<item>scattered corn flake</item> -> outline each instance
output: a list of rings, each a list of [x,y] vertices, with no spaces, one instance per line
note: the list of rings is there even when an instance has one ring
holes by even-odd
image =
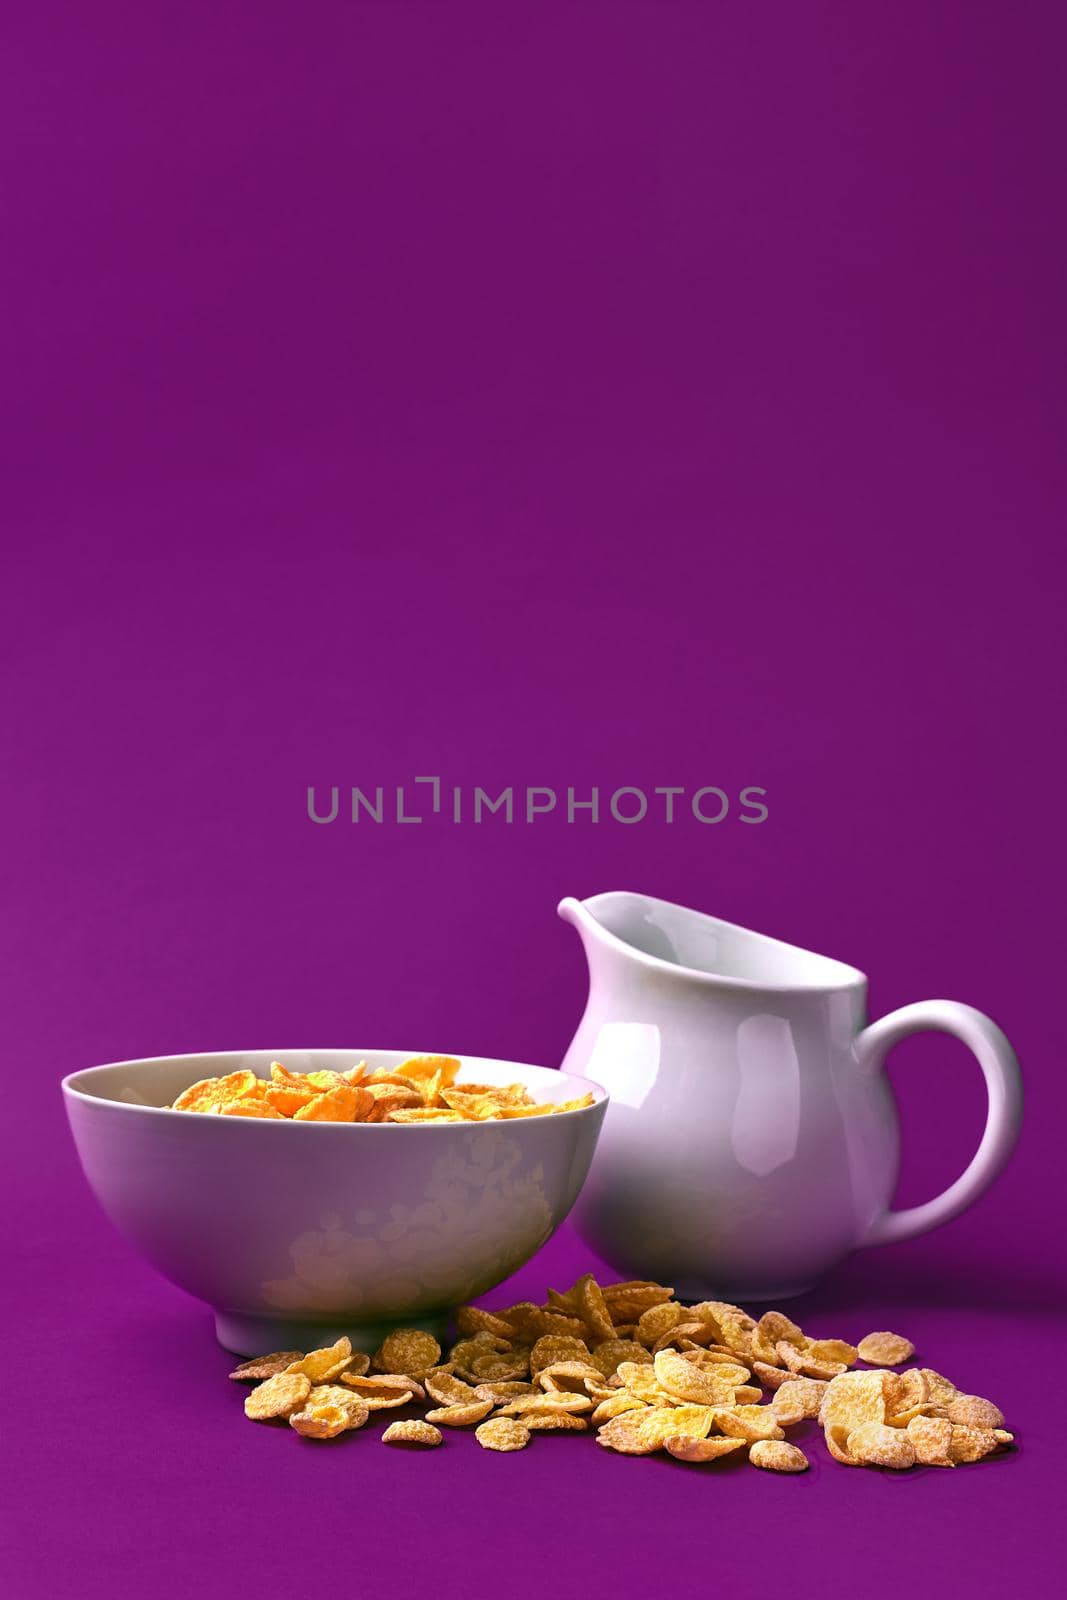
[[[906,1426],[913,1416],[919,1415],[928,1404],[928,1390],[925,1376],[921,1369],[910,1369],[899,1374],[889,1372],[883,1373],[883,1390],[886,1406],[886,1421],[895,1426]]]
[[[819,1421],[824,1426],[840,1424],[852,1429],[866,1422],[885,1423],[886,1409],[884,1382],[885,1375],[879,1370],[846,1373],[835,1377],[828,1383],[819,1412]]]
[[[738,1438],[751,1442],[759,1440],[781,1440],[784,1436],[782,1427],[772,1406],[765,1406],[756,1404],[716,1409],[714,1415],[715,1424],[724,1436]]]
[[[529,1365],[531,1373],[535,1375],[543,1368],[563,1362],[583,1362],[593,1366],[592,1354],[588,1345],[583,1339],[565,1335],[544,1335],[535,1342],[529,1353]]]
[[[934,1415],[946,1419],[951,1423],[966,1425],[983,1429],[1003,1429],[1005,1420],[1003,1414],[995,1404],[978,1396],[960,1394],[936,1407]]]
[[[655,1356],[653,1369],[656,1381],[669,1393],[684,1401],[705,1405],[730,1405],[734,1398],[734,1386],[708,1372],[703,1371],[677,1352],[664,1349]]]
[[[312,1384],[307,1375],[286,1371],[272,1376],[253,1390],[245,1397],[244,1408],[246,1416],[253,1420],[265,1420],[288,1416],[303,1404],[311,1392]]]
[[[473,1400],[462,1404],[451,1405],[427,1411],[426,1418],[430,1422],[451,1427],[463,1427],[478,1423],[488,1416],[493,1407],[492,1400]]]
[[[373,1365],[381,1372],[411,1375],[418,1377],[435,1367],[440,1360],[441,1348],[436,1339],[429,1333],[416,1328],[399,1328],[388,1334],[374,1354]]]
[[[386,1428],[381,1437],[383,1443],[392,1444],[414,1444],[420,1446],[436,1446],[442,1444],[442,1433],[431,1424],[422,1420],[396,1420]]]
[[[951,1457],[952,1424],[945,1419],[919,1415],[908,1421],[906,1430],[914,1448],[917,1462],[924,1465],[952,1467],[956,1464]]]
[[[368,1418],[368,1410],[365,1404],[347,1390],[335,1384],[313,1386],[301,1409],[289,1414],[289,1425],[304,1437],[315,1439],[330,1439],[363,1426]]]
[[[343,1335],[334,1345],[313,1350],[294,1362],[286,1369],[289,1373],[306,1375],[313,1384],[325,1383],[344,1372],[353,1355],[350,1339]]]
[[[932,1368],[918,1368],[925,1381],[928,1402],[937,1405],[947,1403],[959,1394],[957,1386]]]
[[[597,1436],[598,1443],[624,1454],[650,1454],[665,1447],[665,1439],[685,1434],[704,1439],[710,1432],[714,1421],[712,1408],[696,1405],[673,1406],[620,1413],[601,1428]]]
[[[254,1380],[261,1381],[287,1371],[292,1364],[302,1359],[302,1353],[298,1351],[279,1351],[249,1360],[241,1364],[228,1375],[231,1380],[240,1381]]]
[[[535,1410],[524,1413],[521,1418],[522,1424],[531,1431],[588,1431],[589,1423],[585,1417],[577,1416],[572,1413],[554,1408],[547,1410]]]
[[[636,1338],[644,1347],[650,1347],[679,1324],[687,1320],[684,1308],[673,1301],[654,1304],[641,1314],[637,1321]]]
[[[779,1386],[774,1393],[770,1408],[781,1427],[793,1426],[801,1421],[817,1417],[828,1385],[818,1379],[794,1378]]]
[[[915,1348],[911,1341],[899,1335],[889,1332],[876,1332],[863,1337],[856,1348],[859,1358],[873,1366],[890,1367],[902,1365],[914,1355]]]
[[[994,1452],[1004,1443],[1011,1442],[1011,1435],[1007,1435],[1002,1439],[997,1437],[1002,1430],[952,1423],[952,1433],[949,1445],[949,1457],[955,1463],[965,1463],[977,1461]]]
[[[510,1341],[513,1336],[513,1328],[503,1317],[473,1305],[460,1306],[456,1313],[455,1320],[457,1331],[463,1336],[470,1337],[482,1331]]]
[[[690,1462],[706,1462],[718,1459],[745,1448],[745,1441],[739,1438],[713,1437],[702,1438],[685,1434],[672,1434],[663,1440],[666,1451],[677,1459]]]
[[[462,1404],[486,1396],[479,1396],[476,1389],[457,1377],[450,1370],[439,1368],[426,1372],[422,1381],[429,1396],[443,1406]]]
[[[473,1393],[480,1399],[489,1399],[495,1403],[502,1403],[522,1395],[534,1392],[535,1385],[526,1381],[506,1381],[502,1382],[482,1382],[475,1385]]]
[[[867,1421],[850,1430],[847,1440],[847,1452],[860,1464],[880,1466],[896,1470],[906,1469],[916,1463],[916,1449],[906,1429],[896,1428],[877,1421]]]
[[[802,1472],[808,1470],[809,1462],[803,1451],[797,1446],[787,1442],[769,1438],[756,1440],[750,1447],[748,1460],[755,1466],[765,1470],[790,1473]]]
[[[530,1430],[523,1424],[508,1418],[497,1417],[480,1425],[475,1432],[475,1436],[481,1446],[486,1449],[499,1452],[508,1452],[523,1449],[530,1441]]]

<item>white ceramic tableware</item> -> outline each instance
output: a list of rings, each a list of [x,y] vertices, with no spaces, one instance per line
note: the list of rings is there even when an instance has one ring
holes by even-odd
[[[869,1025],[866,977],[855,968],[664,901],[621,891],[562,901],[558,911],[581,935],[591,975],[588,1004],[563,1066],[604,1085],[611,1097],[603,1132],[573,1219],[581,1235],[620,1272],[672,1284],[680,1296],[737,1300],[781,1299],[802,1292],[851,1250],[921,1234],[957,1216],[989,1186],[1016,1144],[1023,1091],[1014,1051],[997,1025],[971,1006],[940,999],[909,1005]],[[896,1041],[927,1028],[951,1033],[971,1048],[987,1083],[989,1115],[979,1147],[964,1173],[937,1198],[908,1210],[889,1209],[899,1163],[898,1117],[883,1061]],[[937,1116],[936,1086],[930,1086],[931,1116]]]

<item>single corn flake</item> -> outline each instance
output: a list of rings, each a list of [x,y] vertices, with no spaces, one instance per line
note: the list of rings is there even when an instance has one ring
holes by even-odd
[[[286,1370],[292,1374],[304,1374],[314,1384],[322,1384],[343,1373],[352,1357],[353,1353],[350,1340],[343,1335],[334,1345],[313,1350],[291,1364]]]
[[[749,1461],[754,1465],[765,1470],[792,1473],[808,1470],[809,1463],[803,1451],[792,1443],[767,1438],[758,1440],[751,1445],[749,1452]]]
[[[312,1439],[332,1439],[343,1433],[363,1427],[368,1418],[368,1409],[357,1397],[344,1388],[331,1384],[313,1386],[300,1410],[289,1415],[289,1425],[304,1437]]]
[[[415,1419],[404,1421],[395,1421],[386,1428],[381,1437],[384,1444],[413,1444],[421,1446],[436,1446],[442,1444],[442,1434],[436,1427],[424,1421]]]
[[[624,1454],[645,1455],[664,1448],[666,1439],[685,1434],[702,1439],[709,1434],[714,1420],[712,1408],[695,1405],[685,1405],[676,1407],[648,1408],[619,1414],[601,1428],[597,1436],[598,1444]]]
[[[475,1437],[483,1448],[498,1452],[508,1452],[522,1449],[528,1444],[531,1436],[528,1428],[521,1423],[508,1418],[497,1417],[483,1423],[475,1430]]]
[[[688,1402],[705,1405],[728,1405],[734,1400],[734,1386],[695,1366],[679,1353],[671,1350],[661,1350],[654,1358],[653,1370],[658,1383],[673,1396]]]
[[[865,1465],[875,1465],[897,1470],[907,1469],[915,1464],[917,1458],[914,1444],[906,1429],[895,1428],[876,1421],[861,1423],[848,1434],[847,1449],[853,1459]]]
[[[692,1462],[705,1462],[715,1460],[745,1448],[745,1441],[737,1438],[715,1437],[701,1438],[684,1434],[674,1434],[664,1438],[664,1448],[676,1459]]]
[[[436,1339],[429,1333],[416,1328],[400,1328],[388,1334],[374,1354],[373,1365],[382,1372],[406,1374],[418,1377],[437,1365],[441,1356],[441,1349]]]
[[[950,1459],[955,1463],[967,1463],[977,1461],[992,1453],[1002,1444],[1011,1442],[1011,1434],[998,1437],[1002,1430],[952,1423],[952,1433],[948,1451]]]
[[[319,1094],[295,1112],[293,1120],[318,1121],[348,1123],[362,1119],[368,1104],[367,1091],[345,1084],[341,1087],[330,1089]]]
[[[773,1396],[770,1407],[780,1427],[788,1427],[805,1420],[817,1417],[828,1384],[823,1381],[795,1377],[778,1387]]]
[[[588,1431],[589,1423],[585,1417],[577,1416],[572,1413],[553,1408],[546,1410],[537,1410],[524,1413],[520,1419],[523,1425],[531,1431]]]
[[[950,1454],[952,1438],[952,1423],[942,1418],[919,1415],[912,1418],[907,1425],[907,1433],[912,1442],[918,1463],[923,1465],[953,1467],[955,1463]]]
[[[479,1396],[476,1390],[446,1369],[433,1369],[425,1374],[422,1380],[426,1390],[432,1399],[444,1406],[463,1404],[486,1396]]]
[[[253,1420],[267,1420],[280,1417],[287,1417],[305,1402],[312,1389],[311,1381],[303,1374],[283,1372],[269,1378],[246,1396],[244,1406],[246,1416]]]
[[[240,1365],[229,1374],[230,1380],[241,1381],[253,1380],[260,1381],[287,1371],[293,1363],[302,1359],[302,1351],[281,1351],[250,1359]]]
[[[1004,1427],[1005,1418],[999,1408],[990,1401],[974,1395],[959,1394],[936,1408],[935,1415],[952,1423],[987,1429],[1000,1429]]]
[[[478,1400],[460,1404],[447,1406],[427,1411],[426,1418],[430,1422],[451,1427],[463,1427],[478,1423],[488,1416],[493,1407],[493,1402],[489,1400]]]
[[[714,1413],[715,1424],[723,1435],[753,1442],[760,1440],[780,1440],[785,1436],[773,1406],[743,1405],[732,1408],[716,1409]]]
[[[915,1348],[912,1342],[902,1336],[889,1332],[877,1332],[865,1336],[856,1347],[859,1358],[876,1367],[891,1367],[901,1365],[914,1355]]]
[[[221,1077],[201,1080],[183,1091],[173,1103],[172,1109],[202,1112],[225,1105],[255,1092],[259,1087],[259,1081],[254,1073],[248,1070],[240,1070]]]
[[[873,1371],[849,1372],[835,1377],[828,1383],[819,1412],[819,1421],[823,1426],[840,1424],[851,1430],[866,1422],[884,1423],[886,1415],[884,1384],[885,1373]]]
[[[264,1119],[285,1120],[281,1113],[265,1100],[250,1095],[247,1099],[230,1101],[220,1107],[221,1115]]]

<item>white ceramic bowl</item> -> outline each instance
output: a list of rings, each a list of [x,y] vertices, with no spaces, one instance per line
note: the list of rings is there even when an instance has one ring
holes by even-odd
[[[183,1088],[200,1079],[247,1068],[267,1079],[272,1058],[295,1071],[346,1070],[362,1059],[372,1068],[393,1068],[415,1052],[348,1049],[279,1049],[175,1056],[115,1063],[76,1072],[62,1082],[68,1116],[86,1177],[106,1213],[142,1255],[172,1281],[214,1307],[219,1342],[240,1354],[312,1346],[347,1332],[356,1347],[373,1348],[386,1327],[400,1322],[440,1332],[452,1307],[486,1291],[526,1262],[567,1216],[587,1174],[608,1100],[600,1086],[560,1071],[501,1060],[465,1056],[458,1081],[523,1082],[536,1100],[559,1102],[593,1092],[593,1106],[554,1115],[477,1123],[335,1124],[220,1117],[166,1109]]]

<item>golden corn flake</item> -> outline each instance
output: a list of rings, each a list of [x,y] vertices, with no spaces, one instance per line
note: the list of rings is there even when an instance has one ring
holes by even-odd
[[[286,1370],[292,1374],[303,1374],[314,1384],[323,1384],[344,1372],[353,1356],[350,1340],[343,1335],[334,1345],[314,1350],[292,1363]]]
[[[897,1470],[909,1468],[916,1463],[916,1453],[914,1445],[906,1429],[895,1428],[876,1421],[868,1421],[849,1431],[846,1450],[855,1461],[869,1465],[875,1465]]]
[[[279,1417],[287,1417],[304,1403],[311,1392],[312,1384],[306,1375],[290,1372],[282,1372],[269,1378],[245,1397],[244,1406],[246,1416],[254,1420],[266,1420]]]
[[[942,1404],[956,1396],[960,1391],[954,1383],[933,1369],[923,1367],[918,1369],[925,1382],[928,1400],[933,1404]]]
[[[437,1365],[441,1356],[441,1347],[430,1333],[414,1328],[401,1328],[392,1332],[385,1338],[373,1357],[373,1365],[383,1372],[407,1374],[418,1377]]]
[[[684,1308],[672,1302],[654,1304],[638,1318],[636,1336],[638,1342],[648,1349],[679,1324],[687,1320]]]
[[[743,1439],[719,1437],[702,1438],[685,1434],[675,1434],[664,1438],[664,1448],[677,1459],[692,1462],[708,1462],[746,1448]]]
[[[913,1445],[918,1463],[925,1465],[952,1467],[956,1464],[950,1454],[953,1424],[945,1419],[918,1415],[908,1422],[906,1431]]]
[[[481,1382],[475,1385],[473,1393],[480,1399],[490,1399],[494,1404],[506,1402],[519,1396],[532,1393],[535,1387],[532,1383],[525,1381],[504,1381],[502,1382]]]
[[[785,1436],[772,1406],[752,1405],[743,1405],[732,1408],[716,1409],[714,1413],[715,1424],[723,1435],[751,1442],[759,1440],[780,1440]]]
[[[899,1335],[888,1332],[877,1332],[868,1335],[860,1341],[857,1350],[859,1357],[864,1361],[874,1366],[883,1367],[891,1367],[900,1365],[913,1357],[915,1348],[911,1341]]]
[[[1011,1442],[1012,1435],[1008,1434],[998,1437],[1002,1430],[951,1423],[952,1433],[949,1445],[949,1458],[955,1463],[964,1463],[978,1461],[997,1450],[1000,1445]]]
[[[770,1407],[779,1425],[784,1428],[818,1416],[827,1384],[819,1380],[796,1378],[788,1381],[776,1389]]]
[[[588,1430],[589,1424],[586,1418],[554,1408],[525,1412],[520,1419],[523,1425],[530,1431],[575,1431],[580,1432]]]
[[[664,1349],[655,1356],[653,1369],[656,1381],[669,1393],[681,1400],[704,1405],[730,1405],[734,1398],[734,1386],[695,1366],[679,1353]]]
[[[593,1400],[587,1394],[564,1391],[556,1392],[541,1392],[519,1397],[507,1402],[501,1408],[499,1414],[505,1416],[519,1416],[528,1411],[543,1411],[552,1410],[571,1413],[581,1413],[593,1410]]]
[[[466,1427],[480,1422],[487,1417],[493,1406],[493,1402],[489,1400],[473,1400],[462,1404],[450,1405],[426,1412],[426,1419],[435,1424],[440,1424],[451,1427]]]
[[[442,1433],[430,1423],[421,1420],[414,1419],[405,1421],[395,1421],[386,1428],[381,1437],[384,1444],[413,1444],[421,1446],[436,1446],[442,1444]]]
[[[913,1416],[919,1415],[928,1405],[928,1388],[925,1376],[921,1369],[909,1369],[903,1373],[897,1374],[888,1372],[883,1374],[883,1389],[886,1406],[886,1421],[895,1426],[906,1426]]]
[[[934,1414],[952,1423],[987,1429],[1000,1429],[1004,1427],[1005,1418],[999,1408],[991,1402],[974,1395],[959,1394],[937,1407]]]
[[[256,1091],[260,1082],[252,1071],[240,1070],[218,1078],[201,1080],[182,1092],[173,1103],[173,1109],[203,1112],[231,1103]]]
[[[628,1410],[644,1409],[645,1404],[641,1399],[627,1390],[614,1391],[610,1398],[603,1399],[592,1413],[591,1420],[597,1427]]]
[[[230,1379],[238,1381],[254,1380],[261,1381],[280,1373],[286,1372],[293,1363],[303,1359],[300,1351],[281,1351],[255,1358],[241,1364],[229,1374]]]
[[[569,1391],[587,1394],[586,1382],[589,1378],[599,1385],[602,1374],[594,1367],[580,1362],[562,1362],[553,1364],[540,1370],[537,1376],[538,1385],[545,1391]]]
[[[499,1417],[483,1423],[475,1430],[475,1436],[481,1446],[486,1449],[499,1452],[508,1452],[523,1449],[530,1441],[530,1430],[521,1423],[507,1418]]]
[[[295,1411],[289,1415],[289,1426],[304,1437],[314,1439],[330,1439],[363,1426],[368,1417],[367,1407],[355,1396],[340,1386],[327,1384],[313,1387],[300,1410]]]
[[[758,1440],[751,1445],[749,1452],[749,1461],[754,1465],[765,1470],[790,1473],[801,1472],[808,1469],[809,1463],[804,1453],[799,1447],[787,1442],[767,1438]]]
[[[620,1363],[625,1361],[640,1364],[652,1364],[652,1355],[639,1341],[616,1338],[609,1338],[595,1345],[591,1358],[592,1363],[606,1378],[614,1375]]]
[[[290,1072],[281,1062],[271,1062],[269,1080],[260,1080],[248,1069],[197,1082],[182,1092],[173,1103],[173,1109],[251,1118],[314,1121],[382,1123],[386,1122],[486,1120],[550,1115],[594,1104],[593,1094],[562,1103],[535,1104],[525,1085],[455,1084],[461,1063],[454,1057],[429,1056],[408,1059],[398,1070],[378,1069],[369,1073],[365,1061],[344,1072],[324,1068],[305,1073]]]
[[[457,1377],[448,1368],[438,1368],[427,1371],[422,1380],[428,1395],[441,1405],[446,1406],[466,1403],[475,1399],[488,1397],[478,1395],[477,1390]]]
[[[529,1356],[529,1365],[531,1373],[535,1374],[543,1368],[563,1362],[581,1362],[594,1365],[589,1347],[583,1339],[570,1336],[546,1335],[538,1339],[531,1348]]]
[[[327,1439],[362,1425],[373,1410],[422,1402],[431,1406],[423,1418],[394,1423],[381,1434],[387,1444],[439,1445],[439,1427],[474,1427],[481,1447],[502,1452],[524,1448],[533,1432],[593,1432],[598,1445],[624,1455],[667,1454],[694,1464],[745,1452],[756,1467],[787,1474],[808,1469],[805,1453],[786,1441],[784,1429],[818,1417],[829,1455],[841,1465],[905,1470],[915,1464],[949,1467],[982,1460],[1014,1443],[999,1407],[926,1367],[894,1371],[913,1351],[909,1342],[888,1332],[869,1335],[857,1346],[838,1338],[812,1338],[782,1311],[765,1311],[758,1322],[737,1306],[719,1300],[680,1306],[671,1288],[638,1280],[603,1285],[586,1273],[566,1291],[548,1290],[543,1306],[529,1301],[491,1311],[464,1305],[455,1316],[460,1337],[444,1358],[434,1336],[420,1328],[398,1327],[383,1339],[373,1357],[352,1350],[349,1338],[310,1352],[281,1351],[243,1362],[230,1377],[259,1384],[244,1401],[248,1416],[260,1420],[283,1418],[308,1438]],[[456,1084],[453,1067],[434,1058],[411,1058],[399,1072],[353,1068],[351,1074],[294,1075],[275,1062],[270,1083],[209,1079],[187,1091],[188,1105],[216,1114],[260,1115],[270,1093],[297,1106],[294,1116],[329,1099],[364,1095],[374,1117],[397,1096],[418,1095],[423,1102],[396,1115],[496,1118],[509,1108],[536,1111],[522,1085]],[[859,1358],[879,1365],[850,1371]]]
[[[886,1408],[883,1373],[878,1370],[841,1374],[828,1383],[819,1412],[819,1419],[824,1427],[839,1424],[851,1429],[867,1422],[885,1423]]]
[[[665,1439],[685,1434],[700,1438],[707,1437],[713,1424],[714,1414],[710,1408],[692,1405],[628,1411],[616,1416],[599,1430],[597,1443],[621,1453],[636,1455],[650,1454],[665,1447]]]
[[[401,1406],[416,1398],[425,1399],[425,1391],[415,1379],[402,1374],[377,1374],[359,1375],[342,1372],[340,1381],[353,1390],[367,1407],[373,1410]]]

